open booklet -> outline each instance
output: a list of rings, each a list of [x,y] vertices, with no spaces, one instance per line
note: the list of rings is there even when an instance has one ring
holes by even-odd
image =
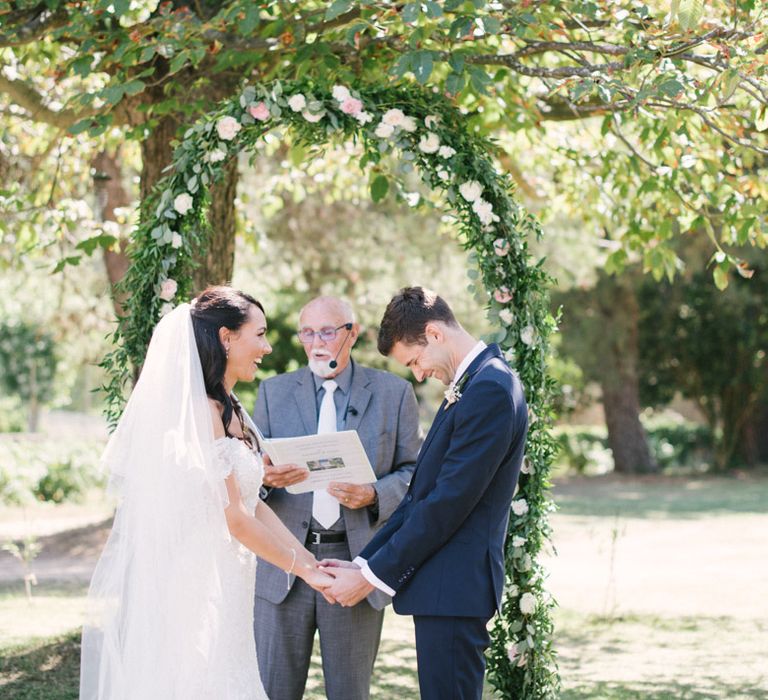
[[[295,464],[307,468],[310,473],[307,479],[286,489],[290,494],[298,494],[316,490],[325,490],[330,482],[343,482],[357,484],[375,483],[376,477],[358,434],[353,430],[289,438],[265,438],[256,425],[249,421],[251,428],[255,430],[262,450],[268,454],[273,464]]]

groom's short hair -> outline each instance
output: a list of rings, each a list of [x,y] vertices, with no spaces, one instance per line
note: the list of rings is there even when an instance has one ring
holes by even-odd
[[[430,322],[438,321],[454,327],[459,325],[450,307],[444,299],[431,290],[416,286],[402,288],[390,301],[385,311],[379,328],[377,345],[380,353],[388,357],[397,342],[412,345],[426,345],[426,325]]]

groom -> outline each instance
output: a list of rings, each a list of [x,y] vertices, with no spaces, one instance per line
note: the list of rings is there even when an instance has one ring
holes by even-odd
[[[414,616],[421,700],[481,700],[485,664],[484,651],[490,643],[486,625],[499,606],[504,582],[503,552],[510,507],[524,451],[527,428],[527,409],[521,384],[504,359],[498,346],[477,341],[459,325],[447,303],[433,292],[420,287],[403,288],[388,304],[379,331],[378,350],[411,369],[417,381],[433,376],[450,387],[422,447],[407,494],[394,514],[353,562],[325,561],[337,579],[326,595],[344,606],[353,605],[376,588],[393,596],[395,612]]]

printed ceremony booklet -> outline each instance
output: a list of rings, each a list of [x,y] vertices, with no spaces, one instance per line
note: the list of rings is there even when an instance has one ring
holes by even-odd
[[[332,482],[344,482],[356,484],[366,484],[376,482],[376,477],[356,430],[288,438],[265,439],[256,426],[257,433],[262,450],[268,454],[273,464],[296,464],[308,468],[310,473],[307,479],[286,489],[290,494],[298,494],[316,490],[323,490]]]

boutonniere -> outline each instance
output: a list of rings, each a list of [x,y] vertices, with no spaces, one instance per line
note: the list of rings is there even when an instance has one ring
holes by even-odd
[[[465,384],[468,379],[468,375],[464,374],[457,383],[452,382],[444,393],[446,404],[444,410],[447,410],[450,406],[459,401],[462,396],[462,391]]]

